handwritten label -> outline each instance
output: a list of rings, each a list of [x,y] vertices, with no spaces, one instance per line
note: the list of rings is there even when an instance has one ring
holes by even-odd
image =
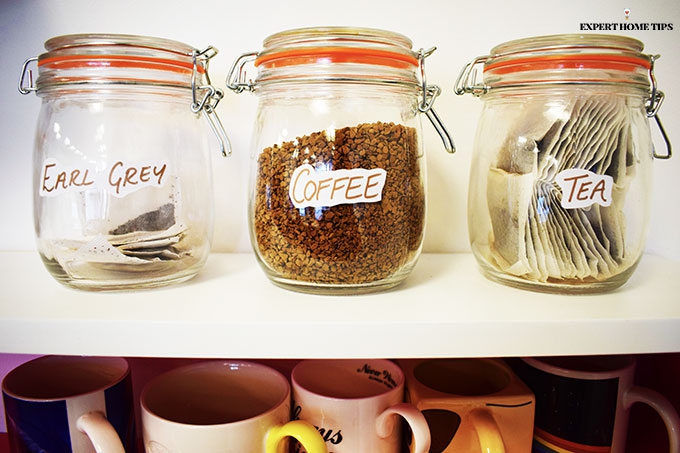
[[[567,209],[584,208],[596,204],[607,207],[611,205],[612,199],[613,177],[606,175],[600,175],[584,169],[569,169],[558,173],[555,179],[562,191],[561,206]]]
[[[76,190],[82,190],[80,189],[95,185],[94,174],[95,172],[88,168],[72,168],[61,165],[54,159],[48,158],[43,163],[41,172],[40,193],[41,196],[53,196],[65,191]]]
[[[386,170],[378,168],[369,170],[360,168],[344,170],[316,171],[310,164],[303,164],[294,170],[289,188],[289,197],[296,208],[315,207],[329,207],[344,204],[379,202],[382,198],[382,192],[386,178]]]
[[[103,188],[108,192],[118,197],[123,197],[128,194],[146,187],[162,187],[165,183],[168,166],[167,162],[149,163],[132,163],[121,161],[116,161],[108,168],[99,171],[92,167],[85,166],[73,167],[67,166],[52,158],[48,158],[43,163],[40,175],[40,195],[46,197],[54,196],[73,191],[83,191],[89,188]]]

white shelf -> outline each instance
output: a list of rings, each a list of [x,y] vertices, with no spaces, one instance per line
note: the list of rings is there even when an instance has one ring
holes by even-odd
[[[48,353],[164,357],[302,358],[307,357],[459,357],[680,352],[680,263],[646,255],[631,280],[619,290],[604,295],[588,296],[549,295],[513,289],[487,280],[479,272],[473,257],[467,254],[424,254],[409,279],[394,291],[362,296],[319,296],[300,294],[278,288],[268,281],[250,254],[212,254],[202,272],[190,282],[160,289],[120,293],[93,293],[67,289],[51,279],[35,252],[4,252],[0,252],[0,352],[42,354]]]

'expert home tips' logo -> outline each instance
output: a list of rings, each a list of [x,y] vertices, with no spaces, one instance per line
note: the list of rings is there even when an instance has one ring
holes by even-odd
[[[625,19],[625,22],[602,22],[592,23],[588,22],[584,23],[580,23],[580,30],[585,31],[669,31],[673,30],[673,23],[647,22],[640,23],[628,20],[632,17],[631,9],[627,8],[623,11]]]

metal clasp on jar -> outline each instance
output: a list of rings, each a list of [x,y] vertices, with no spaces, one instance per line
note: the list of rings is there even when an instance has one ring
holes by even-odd
[[[432,85],[427,85],[424,66],[424,60],[436,50],[436,46],[426,50],[420,49],[418,53],[418,59],[419,63],[422,95],[422,99],[418,106],[418,110],[426,115],[440,136],[446,150],[450,153],[456,153],[455,145],[451,136],[440,118],[432,107],[436,98],[441,92],[440,86]],[[237,94],[247,90],[251,92],[255,90],[255,84],[251,79],[247,79],[245,67],[247,63],[254,61],[258,57],[258,52],[249,52],[243,54],[236,59],[229,70],[226,80],[226,86]]]
[[[418,52],[418,58],[420,71],[421,87],[423,95],[422,100],[418,108],[420,112],[425,113],[428,118],[440,136],[447,152],[453,154],[456,150],[455,145],[451,136],[442,121],[433,108],[434,101],[441,92],[441,88],[436,85],[427,85],[427,81],[425,73],[424,64],[425,59],[435,51],[437,47],[433,47],[427,50],[421,49]]]
[[[228,73],[226,80],[226,87],[238,94],[245,90],[253,92],[255,85],[252,80],[246,80],[246,76],[245,65],[249,62],[253,61],[258,57],[258,52],[249,52],[243,54],[234,61]]]
[[[214,87],[209,79],[208,68],[209,60],[217,54],[217,50],[211,46],[200,52],[194,49],[192,56],[193,65],[193,69],[191,81],[192,99],[191,110],[195,113],[202,112],[218,140],[223,157],[229,157],[232,152],[231,145],[225,130],[221,121],[215,110],[216,106],[224,96],[224,92]],[[204,83],[201,82],[198,68],[200,64],[204,71]]]
[[[483,84],[483,82],[477,81],[478,75],[478,66],[482,65],[483,66],[490,57],[488,56],[481,56],[465,65],[455,82],[454,89],[455,94],[460,95],[470,93],[477,97],[478,97],[488,92],[489,87]]]
[[[224,96],[223,91],[214,87],[211,82],[208,72],[208,61],[217,54],[217,50],[212,45],[202,51],[194,50],[192,54],[193,69],[191,79],[192,102],[190,107],[192,112],[197,113],[202,112],[216,136],[223,156],[227,157],[231,155],[231,145],[223,125],[216,112],[216,106]],[[32,65],[38,63],[38,57],[31,57],[23,63],[18,84],[18,89],[20,93],[25,95],[38,90],[33,77]],[[199,65],[203,70],[203,78],[199,69]]]
[[[653,117],[665,142],[667,151],[666,154],[658,154],[654,148],[653,156],[658,159],[669,159],[672,155],[672,147],[668,136],[664,128],[658,115],[658,111],[665,97],[664,93],[657,89],[656,79],[654,75],[654,65],[656,60],[660,58],[660,55],[650,55],[650,62],[649,75],[651,86],[650,96],[646,101],[645,105],[647,116],[651,118]]]
[[[655,76],[654,75],[654,63],[661,55],[649,55],[650,62],[649,75],[651,86],[650,96],[646,101],[645,106],[647,117],[654,119],[665,143],[667,151],[666,154],[660,154],[653,150],[653,157],[659,159],[669,159],[672,155],[672,147],[668,136],[664,128],[658,115],[658,111],[665,96],[663,92],[658,90]],[[478,97],[486,93],[490,90],[489,86],[478,80],[480,71],[478,71],[479,65],[483,66],[492,56],[480,56],[465,65],[456,80],[454,87],[455,94],[460,95],[470,93],[474,96]]]
[[[39,57],[31,57],[23,63],[18,84],[18,89],[20,93],[25,95],[35,91],[37,91],[33,78],[33,71],[30,67],[33,63],[37,63]]]

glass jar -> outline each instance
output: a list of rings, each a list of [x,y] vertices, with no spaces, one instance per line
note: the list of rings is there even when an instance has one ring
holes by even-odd
[[[486,277],[516,287],[548,292],[583,293],[608,291],[623,285],[635,270],[644,249],[649,215],[652,157],[670,158],[670,145],[656,114],[664,94],[657,90],[652,66],[658,56],[643,55],[643,43],[631,38],[607,35],[554,35],[516,40],[494,47],[488,56],[479,57],[464,67],[456,83],[456,94],[473,93],[484,101],[475,141],[468,200],[468,226],[472,251]],[[655,117],[666,141],[668,154],[656,155],[651,138],[648,117]],[[482,79],[477,81],[479,65],[483,65]]]
[[[249,221],[252,244],[264,272],[276,284],[297,291],[328,294],[354,294],[387,289],[403,281],[414,266],[421,250],[425,224],[425,160],[421,136],[420,113],[425,112],[436,126],[448,149],[453,152],[453,142],[431,107],[440,88],[427,84],[422,74],[424,59],[434,50],[414,52],[409,38],[393,32],[363,28],[326,27],[297,29],[277,33],[265,39],[263,51],[244,54],[235,61],[227,80],[227,86],[237,93],[247,90],[256,93],[259,101],[253,139],[249,209]],[[245,65],[252,61],[258,73],[255,81],[246,81]]]
[[[45,43],[46,53],[25,62],[18,87],[23,94],[34,92],[42,99],[35,142],[33,180],[34,220],[38,251],[46,267],[55,279],[67,286],[86,290],[119,290],[158,286],[185,280],[195,275],[206,261],[210,249],[213,214],[209,132],[199,115],[203,113],[218,136],[223,152],[229,153],[228,141],[214,110],[223,93],[212,86],[208,76],[208,60],[217,53],[212,46],[202,52],[182,43],[164,39],[131,35],[83,34],[54,37]],[[37,64],[38,78],[33,82],[33,67]]]

